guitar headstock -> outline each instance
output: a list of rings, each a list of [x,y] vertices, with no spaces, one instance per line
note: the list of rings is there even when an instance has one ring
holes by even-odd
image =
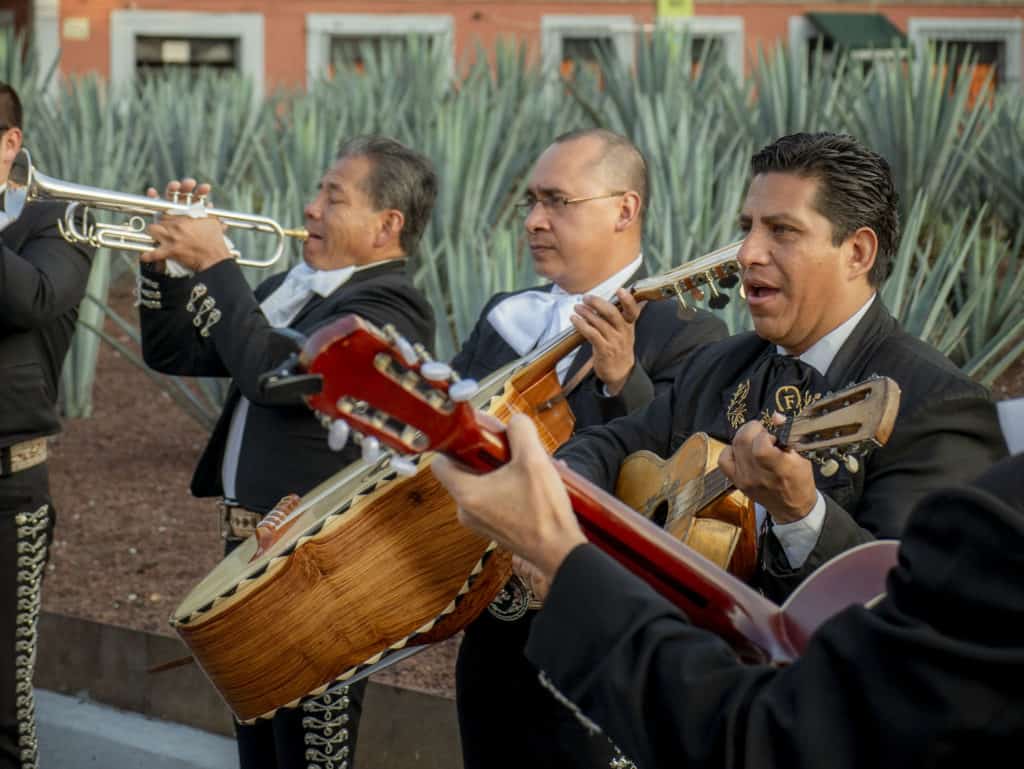
[[[444,452],[464,459],[485,447],[489,453],[506,449],[503,436],[497,438],[485,415],[477,415],[469,400],[478,390],[473,380],[460,380],[446,364],[431,360],[423,347],[411,344],[390,327],[380,329],[354,315],[345,316],[315,333],[306,343],[298,362],[303,371],[322,378],[321,391],[305,396],[308,405],[316,411],[328,429],[331,448],[340,449],[350,436],[362,444],[364,460],[374,461],[382,444],[399,454],[417,454],[431,450]],[[391,460],[397,471],[410,470]]]
[[[707,293],[711,294],[707,304],[714,309],[723,309],[728,303],[731,297],[718,289],[730,289],[738,285],[740,266],[736,258],[743,242],[736,242],[684,264],[666,273],[641,280],[631,287],[636,300],[658,300],[674,296],[685,311],[688,299],[699,301],[704,299]]]
[[[788,447],[821,464],[823,475],[830,476],[838,470],[838,462],[843,461],[850,472],[856,472],[859,465],[857,456],[885,444],[891,434],[899,407],[900,389],[896,382],[886,377],[875,377],[823,397],[806,406],[793,419],[783,441]]]

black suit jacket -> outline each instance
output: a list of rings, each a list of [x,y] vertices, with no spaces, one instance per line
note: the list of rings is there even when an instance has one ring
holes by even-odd
[[[57,411],[58,386],[61,370],[75,327],[79,304],[84,295],[94,248],[67,243],[58,232],[57,222],[63,218],[66,205],[58,203],[27,203],[19,217],[0,232],[0,446],[7,446],[30,438],[56,434],[60,429]]]
[[[282,406],[266,403],[259,392],[258,377],[283,361],[290,351],[273,332],[258,305],[284,281],[285,273],[271,277],[252,292],[237,265],[229,259],[189,278],[170,278],[147,271],[146,277],[158,286],[160,308],[140,308],[144,359],[153,368],[164,373],[194,376],[230,376],[233,382],[224,408],[194,474],[190,490],[198,497],[222,495],[221,466],[232,415],[242,394],[250,401],[239,460],[236,493],[240,505],[266,513],[287,493],[303,494],[360,456],[354,444],[337,454],[328,449],[325,431],[305,405]],[[390,323],[410,341],[433,346],[434,318],[429,304],[408,278],[404,259],[360,270],[328,297],[313,296],[289,326],[304,334],[352,312],[379,326]]]
[[[875,538],[899,538],[911,509],[927,492],[951,482],[969,480],[1007,452],[988,391],[972,381],[936,350],[903,331],[877,298],[835,357],[826,377],[833,391],[876,374],[893,378],[903,390],[895,428],[886,446],[869,454],[855,474],[842,467],[832,478],[824,478],[815,464],[815,481],[826,502],[826,517],[818,542],[801,568],[793,569],[773,532],[766,537],[757,582],[772,599],[783,600],[812,570],[844,550]],[[726,410],[739,382],[770,344],[751,331],[703,348],[692,356],[673,386],[641,412],[579,434],[557,453],[575,469],[607,490],[613,488],[621,461],[632,452],[645,448],[667,458],[694,432],[706,432],[723,441],[728,441]]]
[[[1024,581],[1024,454],[993,466],[977,483],[932,493],[911,514],[900,548],[899,565],[889,575],[886,597],[876,608],[852,607],[836,615],[813,635],[801,658],[789,667],[744,666],[718,636],[690,625],[671,604],[590,544],[574,549],[557,574],[543,610],[533,624],[528,657],[642,768],[685,767],[692,769],[858,769],[869,767],[940,769],[1000,765],[1005,755],[1014,755],[1024,730],[1024,696],[1020,682],[1024,663]]]
[[[576,418],[576,429],[599,425],[643,407],[653,399],[656,393],[671,387],[682,361],[689,352],[704,344],[725,338],[728,334],[725,324],[707,311],[687,311],[686,317],[680,318],[677,302],[672,301],[647,303],[636,323],[634,348],[636,363],[620,393],[612,398],[603,395],[603,384],[591,370],[581,383],[568,397],[568,403]],[[496,294],[486,305],[468,340],[451,362],[452,367],[463,376],[480,380],[519,357],[486,318],[493,306],[519,291]],[[592,355],[591,345],[586,342],[579,347],[566,375],[567,383]],[[646,270],[642,267],[626,281],[626,286],[646,276]],[[552,287],[549,283],[541,289],[549,292]]]

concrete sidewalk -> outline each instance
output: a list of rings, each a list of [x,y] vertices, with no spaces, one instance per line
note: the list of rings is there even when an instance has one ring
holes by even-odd
[[[233,739],[167,721],[160,720],[94,703],[87,700],[36,689],[37,724],[40,747],[40,768],[52,769],[238,769],[238,759]]]

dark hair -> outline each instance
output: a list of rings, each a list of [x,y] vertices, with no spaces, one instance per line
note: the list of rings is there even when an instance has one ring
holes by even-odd
[[[0,81],[0,125],[4,130],[15,127],[20,128],[22,127],[23,116],[22,105],[17,93],[14,88],[5,82]]]
[[[814,134],[800,133],[783,137],[754,154],[751,161],[753,175],[777,172],[797,175],[815,179],[819,182],[814,208],[831,222],[833,243],[837,246],[862,226],[874,230],[879,242],[875,263],[868,276],[869,283],[877,287],[888,277],[900,238],[899,201],[888,162],[880,155],[859,144],[852,136],[823,132]]]
[[[400,236],[400,245],[407,256],[414,255],[432,211],[438,193],[438,179],[429,159],[393,139],[380,136],[360,136],[344,142],[338,152],[337,160],[349,157],[367,157],[372,165],[364,191],[376,209],[397,209],[404,215],[404,223]]]
[[[628,138],[611,130],[600,128],[589,128],[569,131],[556,137],[551,144],[559,144],[583,138],[595,138],[601,141],[603,150],[600,162],[621,178],[628,189],[634,190],[640,195],[641,203],[639,214],[642,219],[647,207],[650,183],[646,158],[638,147]]]

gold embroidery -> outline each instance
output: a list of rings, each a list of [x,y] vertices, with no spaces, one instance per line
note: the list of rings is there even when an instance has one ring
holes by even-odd
[[[749,379],[739,384],[731,399],[727,411],[727,418],[731,427],[737,429],[747,420],[747,406],[746,401],[750,388],[750,381]]]
[[[778,388],[775,395],[775,405],[778,412],[784,414],[797,414],[821,398],[821,394],[814,394],[807,390],[801,392],[795,385],[785,385]]]

